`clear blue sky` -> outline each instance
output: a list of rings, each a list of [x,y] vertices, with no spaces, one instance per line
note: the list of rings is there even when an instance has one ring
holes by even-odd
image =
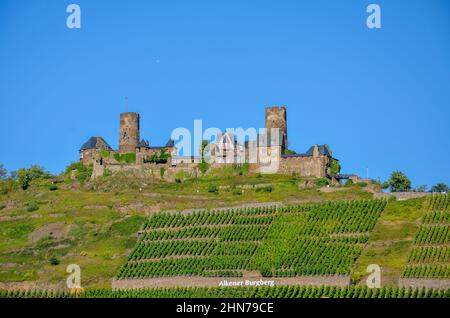
[[[370,1],[349,0],[271,1],[258,0],[158,1],[40,1],[0,0],[0,161],[9,171],[38,163],[53,172],[59,172],[72,161],[78,160],[78,148],[92,135],[101,135],[115,148],[118,143],[119,113],[123,111],[141,112],[141,134],[153,145],[160,145],[166,142],[174,127],[192,128],[194,119],[202,119],[205,127],[264,127],[264,106],[287,105],[290,148],[302,153],[315,143],[328,143],[341,161],[343,172],[365,175],[365,166],[369,167],[370,177],[386,179],[393,170],[403,170],[413,181],[414,185],[426,184],[430,186],[440,181],[450,184],[449,120],[450,116],[450,2],[446,0]],[[371,3],[380,4],[382,11],[382,30],[371,30],[366,27],[366,6]],[[82,29],[74,30],[66,28],[66,6],[75,2],[81,6]],[[125,106],[124,97],[129,96],[129,106]]]

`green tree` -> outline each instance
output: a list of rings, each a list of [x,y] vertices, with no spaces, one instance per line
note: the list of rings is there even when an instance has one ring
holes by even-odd
[[[52,178],[52,175],[41,167],[37,165],[33,166],[28,169],[19,169],[17,172],[17,178],[19,183],[23,190],[26,190],[29,186],[32,181],[42,179],[48,179]]]
[[[200,147],[200,154],[202,159],[202,163],[204,160],[205,150],[209,143],[207,140],[202,140]]]
[[[83,163],[79,162],[73,162],[66,168],[65,175],[66,178],[70,178],[71,176],[72,171],[76,170],[75,176],[77,180],[81,183],[83,183],[91,177],[93,169],[93,165],[83,165]]]
[[[407,192],[411,190],[411,182],[409,178],[402,172],[398,171],[394,171],[391,175],[389,180],[388,180],[382,185],[383,189],[390,189],[391,192]]]
[[[341,167],[338,160],[332,158],[330,162],[330,172],[331,176],[338,176],[340,173]]]
[[[0,180],[5,180],[7,176],[7,171],[4,167],[3,164],[0,164]]]
[[[288,149],[285,149],[284,152],[285,155],[296,154],[297,154],[296,151]]]
[[[427,190],[427,185],[421,185],[419,186],[418,186],[414,188],[414,192],[426,192]]]
[[[202,162],[198,164],[198,167],[202,174],[205,174],[208,170],[210,166],[209,165],[206,161],[202,161]]]
[[[201,161],[198,165],[199,170],[204,174],[208,171],[209,167],[209,163],[204,160],[205,150],[208,145],[209,144],[207,140],[202,140],[200,147],[199,152],[201,156]]]
[[[449,192],[449,187],[444,183],[438,183],[431,188],[431,192],[441,193],[445,192]]]

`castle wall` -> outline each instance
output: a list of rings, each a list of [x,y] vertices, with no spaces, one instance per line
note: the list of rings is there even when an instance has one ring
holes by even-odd
[[[175,179],[178,173],[184,172],[194,177],[198,177],[198,170],[197,165],[190,165],[186,164],[182,166],[173,167],[167,164],[152,164],[137,164],[131,165],[115,164],[111,164],[105,165],[105,168],[113,173],[119,173],[123,172],[128,173],[132,173],[138,177],[148,178],[154,180],[164,180],[170,182],[175,182]],[[161,177],[161,169],[163,169],[163,174]]]
[[[125,113],[120,113],[120,125],[119,148],[119,153],[130,153],[135,152],[137,147],[139,143],[140,131],[139,122],[140,118],[138,113],[129,112]]]
[[[279,173],[289,175],[296,174],[300,176],[312,176],[316,177],[323,178],[327,176],[327,170],[329,163],[329,158],[326,156],[312,157],[308,156],[302,157],[287,157],[281,158],[280,164]]]

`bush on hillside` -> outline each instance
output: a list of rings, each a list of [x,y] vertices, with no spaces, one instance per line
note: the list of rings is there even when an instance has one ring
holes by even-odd
[[[330,172],[331,176],[338,176],[340,173],[341,167],[338,160],[334,159],[331,159],[330,166]]]
[[[7,174],[8,174],[7,170],[4,168],[3,164],[0,164],[0,180],[3,180],[7,178]]]
[[[39,210],[39,206],[37,202],[33,201],[31,201],[27,203],[27,211],[30,212],[31,212]]]
[[[236,188],[235,187],[232,191],[232,194],[235,195],[242,195],[242,189]]]
[[[108,158],[110,155],[110,151],[105,149],[101,151],[101,154],[102,158]]]
[[[175,174],[175,182],[177,183],[181,183],[185,181],[186,180],[190,179],[191,177],[190,173],[186,171],[180,171]]]
[[[213,193],[218,193],[218,189],[217,185],[213,184],[209,184],[208,188],[208,192]]]
[[[204,174],[208,171],[210,164],[204,161],[200,163],[199,162],[198,167],[202,174]]]
[[[60,261],[56,256],[52,256],[49,260],[50,264],[54,266],[58,265],[59,263],[60,265]]]
[[[80,162],[74,162],[67,167],[65,172],[65,176],[66,178],[70,178],[72,173],[72,171],[76,170],[75,175],[76,179],[81,183],[83,183],[91,177],[93,169],[93,165],[84,165]]]
[[[235,164],[234,163],[233,168],[240,176],[248,174],[249,170],[249,164],[247,163],[245,163],[241,165]]]
[[[259,187],[254,190],[259,193],[261,192],[264,192],[269,193],[273,191],[273,187],[269,186],[264,186],[266,187]]]
[[[315,181],[315,185],[318,187],[324,187],[330,185],[330,181],[326,178],[320,178]]]
[[[41,167],[36,165],[26,169],[22,168],[18,170],[17,171],[17,181],[23,190],[26,190],[33,181],[40,180],[47,180],[53,177],[52,176],[52,175]]]
[[[103,177],[108,177],[112,175],[112,171],[108,169],[104,169],[103,173]]]

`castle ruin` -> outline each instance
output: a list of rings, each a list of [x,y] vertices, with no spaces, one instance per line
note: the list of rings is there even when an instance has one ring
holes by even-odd
[[[305,177],[330,178],[334,176],[331,167],[333,162],[339,162],[332,155],[331,150],[328,145],[313,145],[304,153],[297,154],[288,148],[287,112],[286,107],[273,106],[265,109],[265,121],[266,131],[257,135],[256,140],[251,140],[239,143],[235,135],[228,132],[219,134],[214,142],[210,144],[208,158],[213,169],[228,164],[249,164],[250,171],[262,173],[275,173]],[[179,171],[184,171],[196,177],[198,173],[198,165],[205,159],[199,156],[179,156],[175,142],[171,139],[163,146],[151,146],[147,140],[140,138],[140,114],[133,112],[120,113],[119,146],[118,150],[114,150],[102,137],[91,137],[80,149],[80,160],[84,165],[94,165],[93,178],[103,175],[106,169],[112,172],[125,171],[132,171],[146,175],[159,176],[163,178],[161,171],[167,172],[167,181]],[[267,165],[276,162],[275,170],[267,170]]]

